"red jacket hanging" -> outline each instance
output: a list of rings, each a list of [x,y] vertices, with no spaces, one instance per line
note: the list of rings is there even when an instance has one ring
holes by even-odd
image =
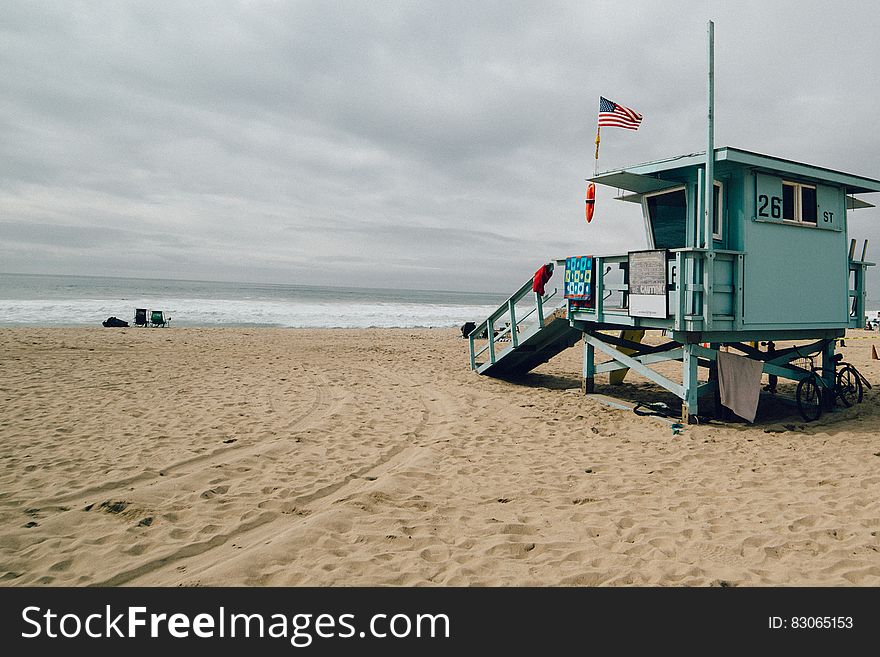
[[[551,264],[544,265],[535,272],[533,279],[533,283],[532,287],[533,291],[543,296],[545,292],[545,286],[551,277],[553,272],[553,265]]]

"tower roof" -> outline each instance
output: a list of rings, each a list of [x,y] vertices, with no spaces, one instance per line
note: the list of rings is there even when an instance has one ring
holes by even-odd
[[[738,164],[759,171],[780,174],[786,174],[815,182],[843,185],[847,194],[880,192],[880,180],[838,171],[826,168],[730,147],[715,148],[715,163],[728,162]],[[589,179],[594,182],[641,194],[659,190],[681,184],[673,179],[675,176],[664,177],[664,174],[691,167],[703,166],[706,156],[704,151],[636,165],[602,173]]]

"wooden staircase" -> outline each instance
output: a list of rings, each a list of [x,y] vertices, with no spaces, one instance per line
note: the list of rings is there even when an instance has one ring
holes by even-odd
[[[514,378],[522,376],[564,350],[573,346],[582,338],[582,331],[572,328],[568,320],[565,300],[556,299],[556,305],[548,306],[553,310],[545,315],[545,306],[557,295],[557,290],[542,296],[532,291],[532,280],[530,279],[491,315],[469,334],[471,368],[480,374],[501,378]],[[534,299],[534,306],[517,318],[517,310],[522,311],[522,303],[530,294]],[[486,344],[479,349],[477,343],[484,340]],[[481,362],[477,361],[484,353],[488,356]],[[503,325],[500,331],[495,327]]]

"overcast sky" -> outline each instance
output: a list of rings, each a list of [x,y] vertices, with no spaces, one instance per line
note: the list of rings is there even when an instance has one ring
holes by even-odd
[[[644,114],[640,130],[604,129],[600,165],[603,170],[705,149],[706,21],[715,20],[716,146],[729,145],[880,179],[880,84],[880,12],[874,2],[423,2],[97,2],[0,2],[0,271],[511,292],[546,260],[581,253],[621,253],[645,245],[639,206],[611,200],[614,190],[600,190],[595,219],[584,222],[584,178],[591,176],[598,97],[603,95]],[[873,259],[880,259],[880,210],[867,208],[850,215],[849,236],[871,239]],[[880,288],[876,267],[869,277],[872,298]]]

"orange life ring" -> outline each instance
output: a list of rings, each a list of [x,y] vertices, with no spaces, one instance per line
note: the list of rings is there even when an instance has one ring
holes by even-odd
[[[595,206],[595,185],[591,182],[588,186],[586,192],[585,204],[586,208],[585,210],[587,223],[590,223],[593,217]]]

